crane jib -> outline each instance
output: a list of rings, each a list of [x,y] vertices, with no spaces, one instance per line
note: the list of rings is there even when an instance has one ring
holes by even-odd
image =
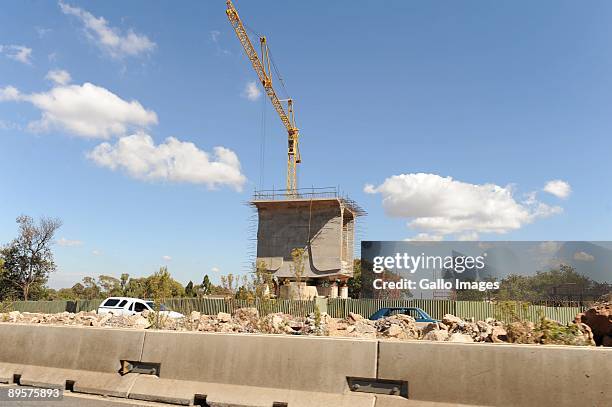
[[[299,151],[299,131],[296,126],[292,99],[287,99],[287,112],[272,86],[272,74],[270,68],[270,58],[265,37],[261,37],[260,40],[262,47],[262,58],[259,57],[231,0],[226,1],[227,6],[226,13],[232,26],[266,93],[279,116],[288,133],[287,188],[289,193],[297,191],[297,164],[301,162],[301,157]],[[266,64],[268,68],[266,71]]]

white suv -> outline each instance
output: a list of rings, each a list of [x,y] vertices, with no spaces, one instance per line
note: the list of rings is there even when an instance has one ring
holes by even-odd
[[[125,316],[133,315],[145,311],[155,311],[155,304],[151,301],[147,301],[136,298],[122,297],[109,297],[102,302],[98,309],[98,314],[102,314],[111,313],[115,315],[127,315]],[[183,314],[169,310],[162,304],[160,308],[160,314],[172,318],[184,318]]]

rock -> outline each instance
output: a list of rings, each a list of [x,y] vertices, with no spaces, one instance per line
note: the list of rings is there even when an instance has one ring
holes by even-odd
[[[364,319],[364,317],[359,314],[349,312],[349,315],[347,319],[349,322],[350,324],[351,322],[354,323],[360,321]]]
[[[583,334],[584,338],[583,339],[586,344],[590,345],[595,346],[596,344],[594,340],[594,336],[590,327],[587,325],[583,323],[578,323],[577,325],[578,325],[580,330]]]
[[[190,313],[189,320],[191,323],[199,322],[201,317],[201,313],[197,311],[193,311]]]
[[[220,322],[227,323],[231,321],[231,315],[227,313],[221,312],[220,311],[217,315],[217,320]]]
[[[259,321],[258,330],[263,333],[280,334],[286,332],[286,327],[289,326],[289,322],[291,318],[289,315],[281,313],[273,313],[275,314],[270,314],[264,317]]]
[[[399,325],[397,325],[394,324],[390,326],[386,332],[386,335],[390,337],[398,337],[405,332],[404,331]]]
[[[423,337],[424,340],[435,341],[446,341],[449,337],[448,331],[444,330],[437,329],[435,330],[431,330],[426,333]]]
[[[107,313],[102,315],[98,322],[99,324],[99,326],[104,326],[106,322],[110,320],[113,316],[111,313]]]
[[[242,327],[245,332],[254,332],[257,330],[259,323],[259,311],[255,308],[241,308],[234,311],[233,315],[233,319],[236,323]]]
[[[490,340],[494,343],[503,343],[508,341],[508,338],[506,330],[503,327],[499,326],[493,326],[492,329],[490,336]]]
[[[11,322],[16,322],[22,319],[21,313],[18,311],[12,311],[8,313],[8,321]]]
[[[506,330],[509,343],[516,343],[529,344],[538,343],[538,339],[535,333],[535,324],[530,321],[516,321],[518,322],[513,322],[507,325]]]
[[[259,313],[257,309],[252,307],[250,308],[240,308],[234,311],[233,316],[234,319],[236,319],[240,321],[248,321],[246,322],[257,321],[259,318]]]
[[[363,320],[357,322],[353,325],[349,326],[347,329],[348,336],[355,337],[368,338],[372,338],[372,339],[376,338],[377,331],[375,327],[369,323],[374,322],[367,320],[363,319]]]
[[[148,319],[148,318],[143,317],[142,315],[138,315],[134,316],[137,317],[132,321],[134,327],[140,329],[144,329],[148,328],[152,325],[151,324]]]
[[[376,331],[375,327],[363,321],[366,321],[365,320],[361,321],[360,321],[354,325],[355,327],[355,331],[361,333],[376,333]]]
[[[454,333],[449,337],[448,341],[451,342],[466,343],[470,343],[474,342],[473,338],[469,335],[460,333]]]
[[[477,327],[479,332],[478,333],[477,338],[476,338],[478,342],[483,342],[487,341],[492,333],[493,329],[493,326],[483,321],[477,321],[476,324]]]
[[[418,339],[434,341],[471,342],[559,344],[574,345],[592,345],[596,334],[591,325],[579,321],[592,319],[601,322],[600,314],[607,315],[609,303],[597,305],[577,317],[576,323],[563,325],[556,321],[544,319],[535,324],[528,321],[521,321],[508,324],[491,318],[481,321],[465,320],[450,314],[444,316],[443,322],[425,324],[422,330],[411,316],[398,314],[372,321],[356,313],[350,313],[346,319],[335,319],[324,313],[312,313],[303,318],[281,313],[271,314],[261,317],[256,308],[248,308],[236,309],[232,315],[221,312],[216,315],[204,315],[196,311],[191,312],[186,318],[174,319],[162,316],[152,324],[158,329],[173,330],[196,330],[204,332],[258,333],[301,335],[338,336],[361,338],[375,338],[401,340]],[[148,329],[155,314],[146,312],[133,316],[105,314],[99,315],[95,312],[45,314],[14,311],[0,314],[0,322],[13,322],[39,324],[115,327],[124,327],[136,329]],[[598,340],[601,345],[612,346],[612,334],[601,335]],[[591,314],[596,311],[597,318],[591,318]]]
[[[591,328],[596,345],[603,345],[603,339],[607,336],[612,336],[612,302],[602,302],[595,304],[588,310],[576,316],[575,322],[587,324]]]
[[[462,319],[451,314],[445,314],[442,320],[442,323],[449,327],[449,329],[454,325],[458,325],[463,326],[465,323]]]
[[[440,330],[439,324],[437,323],[428,323],[428,324],[424,326],[421,330],[422,336],[424,337],[428,333],[435,330]]]

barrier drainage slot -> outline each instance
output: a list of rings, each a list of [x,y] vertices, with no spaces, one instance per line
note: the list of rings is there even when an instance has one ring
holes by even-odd
[[[272,405],[272,407],[288,407],[288,403],[284,402],[274,402]]]
[[[361,378],[347,377],[348,384],[351,391],[355,392],[372,393],[377,394],[401,396],[401,397],[408,398],[408,381],[377,379]]]
[[[65,390],[67,391],[74,392],[74,389],[75,381],[71,380],[66,380],[65,383]]]
[[[206,401],[207,396],[202,394],[195,394],[194,397],[193,405],[195,406],[208,407],[209,405]]]
[[[13,383],[19,385],[21,385],[20,380],[21,382],[21,375],[19,374],[14,374],[13,377]]]
[[[160,367],[160,363],[151,363],[147,362],[133,361],[121,360],[121,368],[119,372],[122,376],[129,373],[135,373],[159,376]]]

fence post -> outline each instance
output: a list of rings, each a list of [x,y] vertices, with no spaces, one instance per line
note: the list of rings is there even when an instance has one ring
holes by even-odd
[[[315,307],[317,307],[321,313],[326,313],[328,312],[327,305],[327,298],[319,298],[315,297]]]

